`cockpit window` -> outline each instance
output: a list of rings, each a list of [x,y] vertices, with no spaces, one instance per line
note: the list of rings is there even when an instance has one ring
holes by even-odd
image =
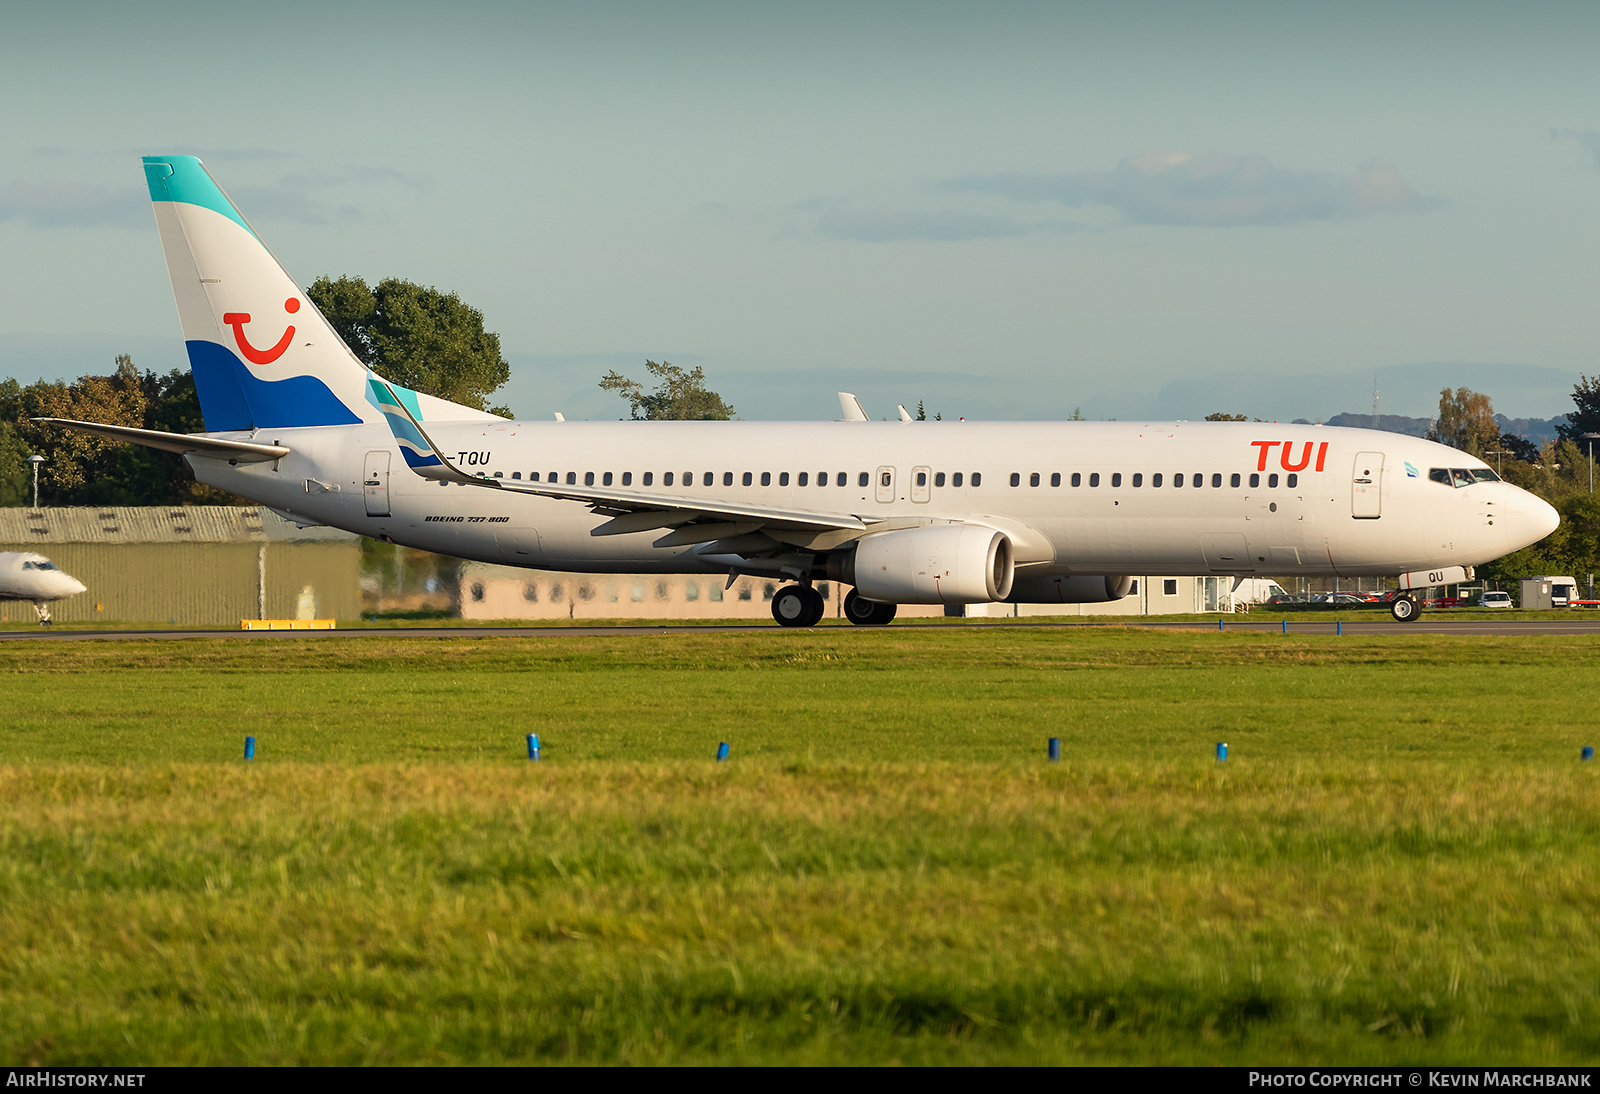
[[[22,565],[22,570],[29,570],[52,571],[59,569],[53,562],[46,560],[37,562],[25,560]]]
[[[1490,468],[1457,468],[1453,469],[1433,468],[1429,472],[1429,480],[1457,488],[1473,485],[1477,482],[1487,482],[1500,481],[1499,476]]]

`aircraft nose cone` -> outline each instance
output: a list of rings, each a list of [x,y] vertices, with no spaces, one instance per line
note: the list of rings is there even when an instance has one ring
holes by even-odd
[[[1518,504],[1512,509],[1514,537],[1520,546],[1526,546],[1540,541],[1556,530],[1560,523],[1560,516],[1556,509],[1539,497],[1523,491]]]

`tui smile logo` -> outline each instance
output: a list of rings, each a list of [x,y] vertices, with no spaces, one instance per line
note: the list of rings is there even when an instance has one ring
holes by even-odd
[[[223,315],[223,322],[232,328],[237,346],[245,358],[252,363],[260,365],[272,364],[285,353],[294,336],[295,328],[291,323],[276,344],[267,349],[256,349],[244,334],[243,326],[252,322],[250,313],[231,312]],[[292,297],[284,301],[284,311],[292,315],[300,309],[300,300]]]

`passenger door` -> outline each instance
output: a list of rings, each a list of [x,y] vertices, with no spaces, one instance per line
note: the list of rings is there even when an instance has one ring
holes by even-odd
[[[1375,452],[1362,452],[1357,455],[1354,463],[1352,483],[1352,516],[1357,519],[1378,519],[1381,515],[1381,488],[1384,454]]]
[[[367,453],[364,466],[363,487],[366,515],[371,516],[386,517],[390,515],[389,491],[389,477],[391,453],[387,451],[373,451]]]

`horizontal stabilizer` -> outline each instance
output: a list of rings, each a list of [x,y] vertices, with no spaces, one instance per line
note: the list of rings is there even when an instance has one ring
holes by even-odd
[[[194,454],[241,463],[273,462],[290,454],[290,449],[282,446],[227,440],[198,435],[181,434],[57,418],[33,418],[34,421],[180,454]]]

